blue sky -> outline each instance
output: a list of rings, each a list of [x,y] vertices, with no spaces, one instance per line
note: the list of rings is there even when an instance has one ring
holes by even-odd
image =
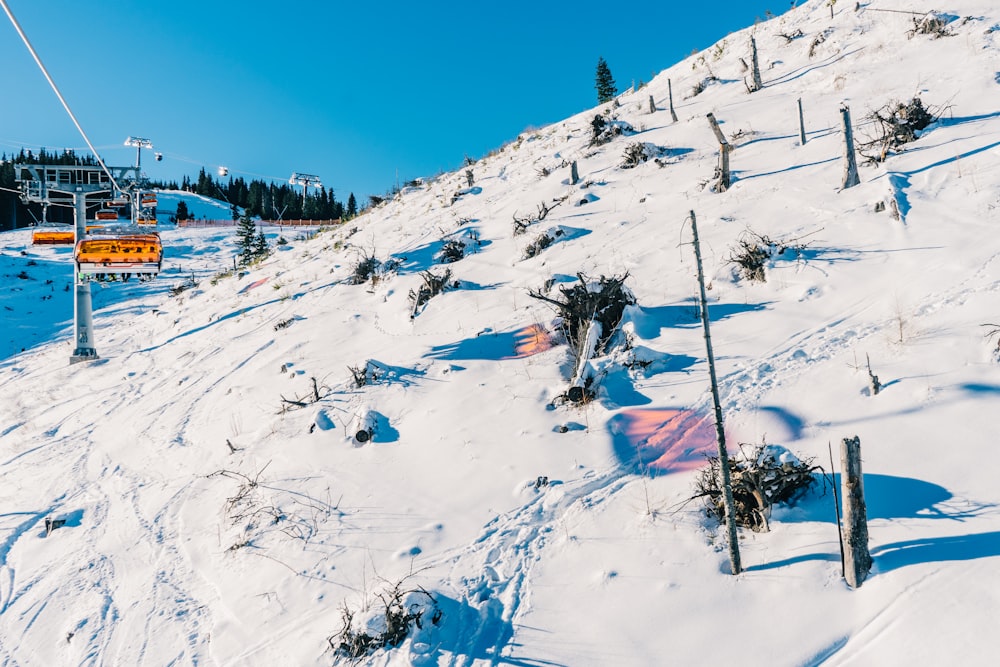
[[[147,137],[165,157],[159,164],[144,150],[143,166],[150,177],[169,181],[226,165],[232,175],[286,181],[293,171],[315,174],[343,201],[351,191],[361,199],[388,191],[394,183],[458,168],[466,155],[476,159],[516,138],[525,129],[553,123],[596,105],[594,78],[597,59],[604,56],[620,90],[654,74],[771,12],[782,13],[791,5],[785,0],[701,3],[524,2],[452,3],[306,1],[293,3],[174,0],[168,3],[143,0],[6,0],[96,147],[110,165],[131,165],[136,151],[122,145],[128,135]],[[85,145],[8,20],[0,14],[3,102],[0,106],[0,153],[36,147],[85,149]]]

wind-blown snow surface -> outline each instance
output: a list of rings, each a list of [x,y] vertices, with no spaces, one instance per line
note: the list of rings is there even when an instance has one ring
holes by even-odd
[[[326,641],[342,628],[342,607],[362,620],[392,583],[433,593],[443,614],[395,648],[365,660],[379,665],[689,665],[730,661],[753,665],[994,664],[1000,601],[1000,510],[994,463],[1000,365],[984,324],[1000,321],[1000,73],[1000,14],[992,2],[956,0],[946,7],[952,37],[907,36],[912,18],[896,13],[813,2],[736,35],[662,73],[612,113],[637,131],[598,148],[588,147],[593,110],[523,136],[472,166],[476,182],[469,188],[463,171],[430,179],[341,228],[316,235],[283,231],[288,243],[242,277],[211,278],[232,264],[232,231],[165,229],[166,269],[154,283],[94,287],[99,361],[71,366],[68,251],[32,247],[27,231],[0,234],[0,271],[5,277],[0,396],[0,662],[4,665],[319,665],[337,662]],[[773,514],[770,533],[740,532],[744,574],[731,576],[723,533],[690,498],[701,458],[715,446],[704,341],[698,321],[689,211],[696,212],[710,284],[709,306],[729,443],[776,443],[829,469],[828,443],[861,437],[874,569],[860,590],[842,582],[833,500],[828,486]],[[624,274],[637,300],[623,326],[645,367],[626,368],[622,350],[594,361],[602,372],[596,400],[581,409],[558,403],[572,369],[566,346],[552,337],[554,310],[528,292],[571,283],[579,271],[592,278]],[[866,111],[916,95],[944,117],[899,155],[861,171],[861,186],[841,191],[840,102],[850,103],[859,140],[864,138]],[[740,281],[726,259],[747,228],[771,238],[809,242],[805,253],[772,260],[765,284]],[[408,292],[418,288],[445,239],[481,240],[451,268],[455,284],[412,317]],[[734,187],[722,194],[706,188],[717,158],[705,113],[713,112],[733,142]],[[740,66],[751,32],[760,48],[765,89],[748,96]],[[375,284],[349,285],[355,265],[366,254],[399,266]],[[635,141],[662,148],[660,159],[622,170],[624,148]],[[536,257],[523,261],[524,247],[549,227],[566,232]],[[380,382],[358,389],[348,368],[378,363]],[[511,219],[535,214],[542,203],[553,208],[545,219],[514,237]],[[361,445],[352,436],[367,412],[378,424],[374,439]],[[809,141],[798,144],[796,99],[802,97]],[[679,123],[667,112],[667,79],[672,80]],[[709,73],[720,79],[694,98],[689,91]],[[884,388],[869,396],[867,358]],[[894,198],[903,218],[873,208]],[[67,521],[45,538],[45,517]],[[569,162],[578,162],[581,183],[569,184]]]

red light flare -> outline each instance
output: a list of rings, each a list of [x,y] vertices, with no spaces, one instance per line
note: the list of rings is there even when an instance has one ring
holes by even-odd
[[[623,439],[616,446],[622,459],[631,448],[631,460],[652,471],[663,473],[693,470],[703,467],[707,461],[705,457],[718,453],[715,429],[710,416],[688,409],[632,409],[620,412],[613,420],[613,428],[618,438]]]
[[[532,324],[514,332],[514,354],[503,359],[522,359],[542,353],[554,347],[555,343],[550,333],[540,324]]]

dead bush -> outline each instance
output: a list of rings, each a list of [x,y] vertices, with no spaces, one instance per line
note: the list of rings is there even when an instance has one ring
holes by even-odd
[[[913,28],[907,32],[907,36],[910,40],[917,35],[929,35],[934,39],[942,37],[951,36],[954,34],[947,28],[949,21],[948,17],[931,12],[921,18],[913,17]]]
[[[796,256],[800,255],[808,245],[798,238],[787,241],[773,240],[766,236],[747,229],[740,236],[727,261],[739,267],[739,273],[741,277],[752,282],[766,282],[765,268],[772,258],[790,253]]]
[[[446,269],[443,275],[438,275],[430,271],[427,271],[420,274],[424,283],[415,291],[411,289],[408,295],[412,303],[411,316],[411,320],[416,316],[421,308],[434,296],[442,292],[446,289],[451,278],[451,273],[450,269]]]
[[[524,233],[529,227],[545,219],[552,209],[564,202],[566,197],[554,200],[550,206],[544,201],[538,204],[536,215],[518,216],[516,212],[513,215],[513,234],[517,236]]]
[[[327,638],[330,648],[337,654],[353,660],[358,660],[379,650],[399,647],[414,629],[423,629],[425,622],[437,626],[442,622],[443,614],[435,598],[423,588],[404,590],[402,580],[392,587],[377,594],[377,603],[364,606],[370,611],[364,618],[344,604],[341,610],[343,628],[337,633]]]
[[[802,462],[784,447],[773,445],[755,445],[748,457],[742,449],[751,446],[740,443],[741,456],[729,458],[730,476],[734,503],[733,516],[737,523],[756,532],[768,532],[772,506],[781,503],[790,503],[801,497],[816,481],[814,472],[823,470],[818,466],[813,465],[813,458]],[[696,497],[704,497],[709,514],[721,521],[726,520],[722,488],[721,464],[718,457],[708,457],[709,465],[700,472],[695,482]]]
[[[538,255],[544,250],[553,244],[557,238],[564,235],[563,229],[555,228],[557,229],[547,231],[537,236],[523,251],[522,258],[526,260],[534,257]]]
[[[925,107],[920,97],[914,97],[908,102],[891,102],[867,115],[866,120],[870,122],[872,128],[867,137],[858,142],[858,152],[870,163],[881,163],[887,158],[891,151],[900,149],[920,136],[920,132],[939,119],[940,109]]]
[[[629,123],[613,119],[608,120],[601,115],[596,115],[591,122],[591,139],[589,145],[591,147],[600,146],[608,143],[617,137],[626,134],[634,134],[635,130]]]
[[[627,145],[623,157],[623,161],[619,166],[623,169],[628,169],[633,168],[644,162],[661,155],[663,152],[660,148],[652,144],[646,143],[634,142]]]
[[[437,256],[438,262],[443,264],[456,262],[464,258],[465,254],[466,246],[465,242],[457,239],[449,239],[444,242],[442,247]]]
[[[634,294],[623,284],[629,273],[616,277],[601,276],[597,282],[591,282],[583,273],[577,274],[578,281],[569,287],[560,287],[559,290],[563,296],[562,301],[547,296],[540,291],[528,291],[531,297],[544,301],[555,306],[560,317],[559,326],[565,337],[568,344],[574,349],[580,349],[582,337],[593,319],[601,325],[601,332],[596,349],[597,354],[605,351],[610,340],[620,325],[626,307],[636,303]]]

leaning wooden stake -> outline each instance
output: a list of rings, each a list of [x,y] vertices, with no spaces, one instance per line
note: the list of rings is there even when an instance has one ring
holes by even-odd
[[[654,99],[652,95],[650,95],[648,101],[648,112],[651,114],[656,112],[657,110]]]
[[[721,405],[711,341],[705,284],[695,214],[692,209],[690,213],[700,292],[700,310],[704,333],[714,407],[719,459],[721,471],[725,518],[728,536],[729,555],[732,574],[738,574],[742,571],[738,541],[737,529],[734,513],[734,505],[730,475],[730,469],[726,447]]]
[[[860,438],[856,437],[843,439],[841,451],[842,486],[844,527],[843,537],[845,564],[845,578],[851,589],[860,587],[870,571],[872,561],[868,546],[868,537],[867,514],[864,495],[860,448]]]
[[[849,107],[845,105],[840,108],[845,143],[844,148],[845,160],[844,167],[845,165],[842,187],[844,189],[858,185],[860,181],[856,163],[855,148],[851,123]]]
[[[708,113],[707,117],[711,127],[720,145],[720,153],[718,169],[718,179],[715,185],[716,192],[724,192],[728,190],[731,185],[730,158],[729,157],[732,147],[721,130],[717,121],[712,113]]]
[[[668,90],[669,108],[671,116],[673,122],[677,122],[678,118],[676,113],[674,109],[673,101],[672,88],[672,83],[670,79],[668,79]]]
[[[579,178],[577,162],[573,161],[571,165],[570,185],[574,185],[579,182]]]

